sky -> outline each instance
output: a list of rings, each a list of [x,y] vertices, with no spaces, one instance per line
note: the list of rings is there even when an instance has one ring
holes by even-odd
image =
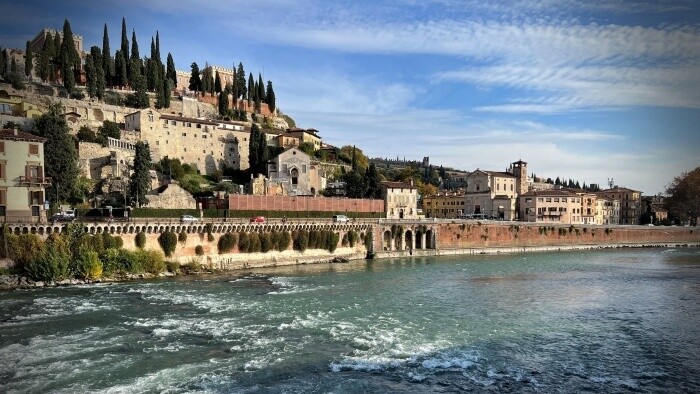
[[[278,107],[301,127],[318,129],[325,142],[338,146],[355,145],[368,156],[419,160],[428,155],[432,164],[469,171],[476,169],[502,171],[520,158],[528,163],[528,172],[544,178],[562,177],[605,186],[609,181],[650,194],[662,193],[675,176],[700,166],[700,3],[696,0],[663,1],[473,0],[267,0],[245,1],[234,0],[180,1],[175,0],[33,1],[0,1],[0,46],[21,48],[44,27],[60,29],[67,18],[75,34],[83,35],[86,51],[93,45],[101,46],[104,23],[108,26],[112,52],[119,48],[122,16],[130,33],[135,30],[141,54],[148,54],[151,37],[159,31],[163,60],[170,51],[178,69],[189,71],[192,61],[230,67],[242,62],[246,72],[273,82]]]

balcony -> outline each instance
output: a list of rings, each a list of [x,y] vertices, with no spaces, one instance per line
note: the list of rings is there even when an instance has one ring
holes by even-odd
[[[19,183],[23,186],[31,187],[35,187],[39,186],[44,187],[51,185],[52,181],[51,177],[33,177],[19,176]]]

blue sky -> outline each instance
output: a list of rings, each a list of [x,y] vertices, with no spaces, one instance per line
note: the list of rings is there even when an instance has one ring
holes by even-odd
[[[192,61],[228,66],[242,61],[247,71],[273,81],[279,109],[293,117],[299,126],[318,129],[326,142],[337,145],[355,144],[371,157],[430,158],[432,163],[471,171],[475,169],[504,170],[510,162],[523,158],[537,176],[571,178],[604,185],[610,177],[618,184],[653,194],[663,191],[673,177],[700,165],[700,4],[696,1],[582,1],[398,0],[348,1],[314,0],[200,1],[150,0],[62,1],[3,2],[0,18],[0,45],[20,48],[43,27],[61,28],[64,17],[70,20],[74,33],[83,35],[86,48],[102,44],[102,24],[108,23],[112,52],[119,47],[122,15],[126,18],[128,30],[135,29],[141,53],[148,53],[151,36],[160,31],[162,55],[172,52],[178,69],[188,70]]]

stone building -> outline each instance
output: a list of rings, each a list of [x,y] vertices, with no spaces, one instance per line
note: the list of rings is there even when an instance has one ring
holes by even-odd
[[[42,112],[38,106],[29,102],[23,97],[20,95],[10,93],[6,90],[0,90],[0,114],[35,119],[42,115]]]
[[[44,176],[44,143],[47,139],[25,132],[15,130],[0,130],[0,220],[7,222],[38,222],[47,219],[44,202],[47,198],[45,188],[51,185],[51,179]]]
[[[569,224],[582,224],[581,211],[581,197],[575,193],[565,190],[539,190],[525,193],[519,196],[521,211],[520,215],[523,221],[530,222],[554,223]]]
[[[35,59],[38,59],[44,44],[44,41],[49,33],[53,38],[57,33],[63,40],[63,32],[53,29],[47,28],[43,28],[30,42],[30,49],[34,55]],[[80,59],[84,58],[83,37],[74,33],[73,34],[73,39],[77,53],[82,58]]]
[[[311,160],[309,156],[302,151],[295,147],[290,147],[274,158],[268,161],[267,168],[269,181],[280,184],[288,184],[287,188],[289,195],[310,195],[315,196],[326,187],[326,182],[325,175],[317,162]]]
[[[422,208],[423,212],[427,218],[461,218],[467,215],[465,212],[466,197],[463,193],[441,192],[432,196],[424,196],[422,200]]]
[[[483,215],[490,218],[497,218],[505,220],[515,220],[516,216],[516,204],[517,190],[524,187],[516,176],[507,172],[485,171],[477,169],[467,176],[467,185],[465,197],[466,201],[464,207],[466,215]]]
[[[641,192],[627,188],[615,186],[615,187],[601,191],[599,195],[612,200],[617,199],[620,203],[620,213],[619,224],[624,225],[635,225],[639,224],[641,212]]]
[[[300,144],[307,142],[313,145],[315,150],[320,150],[322,143],[322,139],[318,134],[318,130],[312,129],[305,129],[295,128],[293,129],[288,129],[284,135],[297,138]]]
[[[595,202],[596,206],[595,217],[595,223],[601,225],[614,225],[619,224],[620,201],[616,199],[610,199],[606,198],[599,193],[596,193],[596,198]]]
[[[417,206],[417,188],[413,185],[411,180],[410,184],[402,182],[381,182],[381,194],[384,201],[386,216],[389,219],[418,219]]]
[[[203,119],[184,117],[176,115],[162,114],[155,110],[148,108],[125,116],[125,130],[138,132],[140,141],[148,142],[151,152],[153,161],[157,161],[166,156],[179,159],[183,163],[195,166],[200,173],[211,174],[215,171],[228,167],[236,169],[248,169],[248,158],[247,152],[249,132],[229,127],[218,122]]]

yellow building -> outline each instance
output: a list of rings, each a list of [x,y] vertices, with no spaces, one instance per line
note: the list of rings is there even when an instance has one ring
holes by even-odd
[[[423,212],[427,218],[451,218],[449,219],[459,218],[465,216],[465,210],[466,198],[464,194],[450,193],[439,193],[432,196],[424,196],[422,200],[422,208]]]
[[[520,196],[519,195],[522,221],[533,222],[573,224],[583,224],[581,209],[581,197],[572,192],[564,190],[539,190],[525,193]]]
[[[299,144],[307,142],[313,145],[315,150],[321,149],[322,139],[318,134],[318,130],[312,129],[304,129],[296,128],[294,129],[288,129],[284,135],[297,138],[301,142]]]
[[[16,130],[0,130],[0,220],[7,222],[38,222],[46,219],[46,211],[44,210],[45,188],[51,184],[51,179],[44,176],[44,138],[14,129]]]
[[[618,200],[620,203],[620,207],[619,224],[624,225],[635,225],[639,224],[641,212],[641,192],[627,188],[615,186],[615,187],[601,191],[599,194],[606,198],[613,200]]]
[[[25,101],[23,97],[10,94],[3,89],[0,93],[0,114],[29,118],[37,118],[42,115],[43,112],[34,104]]]
[[[417,206],[417,189],[413,184],[409,184],[402,182],[381,182],[381,188],[382,196],[384,200],[386,213],[386,218],[391,219],[418,219]]]

